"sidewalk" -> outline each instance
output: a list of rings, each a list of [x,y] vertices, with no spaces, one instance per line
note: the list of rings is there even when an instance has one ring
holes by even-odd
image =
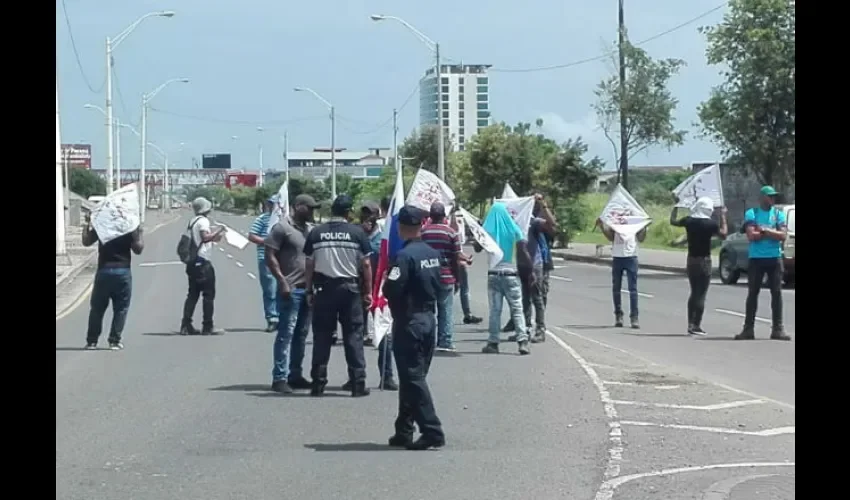
[[[683,251],[667,250],[660,250],[639,248],[638,253],[640,268],[679,273],[686,273],[686,259],[687,253]],[[566,249],[556,249],[552,251],[553,256],[567,260],[609,265],[611,261],[611,245],[598,245],[587,243],[573,243]]]

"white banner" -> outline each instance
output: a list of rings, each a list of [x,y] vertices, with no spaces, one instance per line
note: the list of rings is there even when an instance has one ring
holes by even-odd
[[[458,208],[458,212],[462,215],[475,241],[487,252],[491,255],[491,261],[500,262],[504,256],[502,250],[495,241],[482,227],[471,214],[462,208]]]
[[[691,208],[695,203],[698,198],[706,196],[712,198],[715,208],[724,206],[724,202],[720,169],[719,165],[715,164],[692,175],[686,179],[681,183],[671,192],[679,198],[679,200],[675,207],[686,208]]]
[[[95,206],[91,213],[91,223],[98,236],[99,241],[104,244],[119,237],[137,230],[140,224],[138,187],[136,183],[132,183],[112,192],[102,201]]]
[[[635,234],[652,222],[651,218],[632,196],[622,185],[618,184],[612,193],[600,216],[603,222],[613,230],[618,233],[625,235]]]
[[[523,234],[527,234],[530,226],[535,200],[533,196],[518,198],[503,198],[494,200],[494,203],[501,203],[505,205],[511,216],[523,232]]]
[[[517,198],[518,198],[518,196],[512,188],[509,183],[506,182],[506,183],[501,196],[502,199]]]
[[[289,202],[288,181],[284,181],[276,195],[277,199],[276,206],[269,218],[268,229],[269,233],[276,223],[278,223],[283,216],[288,216],[289,212]]]
[[[455,194],[451,188],[434,174],[424,169],[420,168],[417,172],[407,196],[406,204],[414,206],[427,212],[433,203],[438,201],[444,204],[447,214],[450,213],[455,200]]]

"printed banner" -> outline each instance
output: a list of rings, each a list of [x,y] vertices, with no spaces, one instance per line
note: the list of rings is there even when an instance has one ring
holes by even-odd
[[[98,236],[99,241],[104,244],[119,237],[134,231],[139,227],[140,223],[138,186],[135,182],[114,191],[97,204],[91,213],[91,223]]]
[[[420,168],[417,172],[407,196],[405,204],[414,206],[427,212],[433,203],[438,201],[444,203],[446,210],[446,214],[450,213],[455,201],[455,194],[451,188],[434,174],[424,169]]]
[[[512,188],[509,183],[506,182],[506,183],[501,196],[502,199],[517,198],[518,198],[518,196]]]
[[[275,197],[277,198],[276,207],[272,212],[270,216],[268,225],[269,231],[277,224],[284,215],[288,216],[289,212],[289,202],[288,181],[284,181]]]
[[[635,234],[652,222],[651,218],[632,196],[622,185],[618,184],[612,193],[600,216],[603,222],[616,232],[625,235]]]
[[[487,252],[491,255],[491,260],[498,262],[502,260],[503,256],[503,252],[493,238],[489,235],[469,212],[462,208],[458,208],[458,213],[461,214],[475,241]]]
[[[506,207],[514,220],[525,235],[530,227],[535,200],[533,196],[519,198],[503,198],[494,200],[495,203],[503,203]]]
[[[680,199],[676,206],[682,208],[691,208],[699,198],[705,196],[709,197],[713,200],[715,208],[724,206],[724,202],[722,186],[722,181],[719,164],[715,164],[692,175],[679,184],[672,192]]]

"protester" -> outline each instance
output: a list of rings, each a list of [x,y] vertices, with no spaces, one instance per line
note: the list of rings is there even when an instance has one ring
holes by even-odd
[[[97,344],[102,331],[103,316],[111,301],[113,314],[108,340],[110,350],[123,350],[122,335],[128,313],[132,293],[131,252],[140,255],[144,247],[141,227],[127,234],[120,236],[102,244],[87,215],[82,234],[82,244],[87,247],[99,242],[97,268],[91,293],[90,306],[86,344],[85,348],[89,350],[97,349]]]
[[[320,206],[310,195],[302,194],[294,198],[292,219],[282,218],[272,228],[265,241],[265,259],[268,269],[275,281],[279,292],[276,298],[280,319],[273,349],[272,391],[290,393],[295,389],[310,389],[311,383],[303,377],[302,367],[310,317],[310,311],[306,298],[306,260],[304,249],[308,234],[312,228],[310,223],[313,219],[313,211]]]
[[[330,221],[317,226],[309,233],[304,249],[306,260],[306,291],[308,303],[318,312],[313,315],[312,323],[314,343],[313,347],[311,376],[312,380],[311,396],[323,396],[327,382],[327,367],[330,357],[332,334],[338,321],[341,326],[349,379],[351,383],[351,395],[355,397],[368,396],[370,392],[366,385],[366,371],[363,347],[364,306],[368,307],[371,303],[372,274],[370,257],[372,252],[368,238],[359,225],[351,224],[353,201],[350,196],[342,194],[333,201]]]
[[[424,243],[420,237],[421,216],[419,210],[410,206],[403,206],[398,213],[398,231],[405,245],[395,256],[383,287],[393,318],[392,334],[395,339],[394,348],[400,383],[398,415],[395,422],[395,434],[389,438],[389,446],[418,450],[441,447],[446,444],[441,422],[436,413],[430,391],[426,380],[434,352],[436,323],[434,309],[443,294],[452,294],[444,285],[440,251]],[[413,442],[414,422],[419,427],[420,437]]]
[[[192,260],[186,264],[186,272],[188,279],[188,291],[183,310],[183,315],[180,332],[181,335],[217,335],[224,334],[223,330],[215,329],[213,320],[216,289],[216,279],[215,270],[210,259],[213,242],[220,241],[227,227],[220,226],[213,232],[208,215],[212,208],[212,203],[204,197],[199,197],[192,201],[192,208],[195,215],[188,227],[188,234],[195,249]],[[198,301],[202,297],[202,329],[199,333],[193,326],[193,316]]]
[[[265,242],[270,230],[269,223],[272,212],[277,208],[277,196],[267,199],[264,205],[264,212],[254,220],[248,235],[248,240],[257,245],[258,269],[258,277],[262,293],[265,317],[267,324],[266,332],[272,332],[277,331],[279,317],[278,306],[278,296],[277,281],[266,264],[265,257]]]
[[[522,279],[523,289],[522,297],[523,301],[523,308],[526,326],[530,330],[532,326],[532,306],[534,312],[535,328],[531,343],[545,342],[546,334],[545,312],[552,264],[551,253],[547,236],[553,235],[556,227],[556,223],[554,217],[541,194],[537,193],[528,232],[528,249],[531,259],[531,272],[534,280]],[[510,318],[508,323],[502,331],[512,331],[514,327]],[[515,341],[515,336],[511,336],[508,340]]]
[[[689,216],[679,219],[677,217],[678,208],[674,207],[670,216],[671,226],[682,227],[686,229],[688,249],[686,268],[691,290],[687,304],[688,324],[688,334],[704,336],[706,333],[701,327],[707,293],[710,285],[712,271],[711,252],[711,240],[713,236],[717,236],[721,239],[725,239],[728,231],[726,216],[727,211],[725,207],[721,207],[720,224],[711,219],[714,209],[714,204],[711,197],[700,197],[691,208]]]
[[[783,211],[775,207],[778,192],[771,186],[765,186],[760,189],[761,199],[760,206],[746,211],[744,221],[746,233],[749,240],[748,285],[748,292],[746,301],[745,320],[742,332],[734,338],[738,340],[750,340],[755,338],[754,327],[761,285],[766,275],[771,297],[772,322],[771,339],[788,341],[792,338],[785,333],[783,323],[782,270],[782,244],[787,236],[786,218]]]
[[[461,250],[457,232],[447,224],[445,206],[440,202],[434,202],[429,209],[430,222],[421,228],[421,237],[422,241],[440,252],[443,258],[441,270],[442,276],[442,282],[446,292],[437,304],[437,319],[438,323],[437,344],[437,351],[452,352],[456,351],[453,338],[453,293],[459,290],[458,278],[460,274]]]
[[[361,224],[369,239],[372,251],[371,260],[372,268],[372,282],[375,283],[381,242],[384,228],[377,223],[381,213],[381,209],[378,204],[371,201],[367,201],[362,204],[360,214]],[[378,348],[378,367],[380,378],[379,387],[385,390],[396,391],[398,387],[393,379],[392,338],[388,335],[381,339]],[[363,345],[373,345],[374,331],[368,331]],[[370,325],[374,330],[374,325],[368,321],[369,311],[364,305],[364,316],[367,329]],[[346,389],[347,385],[342,386]]]
[[[639,329],[638,291],[637,287],[638,269],[638,260],[637,256],[638,244],[646,239],[646,226],[635,234],[623,234],[616,232],[600,218],[596,222],[607,239],[612,242],[612,289],[615,319],[615,327],[622,327],[624,318],[621,293],[622,276],[625,272],[627,279],[627,283],[630,299],[630,326],[634,329]]]
[[[522,306],[522,287],[518,273],[517,260],[531,261],[528,253],[526,236],[513,219],[503,203],[494,203],[485,219],[483,228],[493,239],[504,254],[500,262],[492,263],[488,275],[489,319],[489,339],[481,352],[495,354],[499,353],[500,333],[499,329],[504,298],[507,301],[511,317],[514,321],[518,350],[521,355],[531,354]]]
[[[460,300],[463,313],[463,323],[468,325],[471,324],[478,324],[482,322],[482,318],[475,316],[471,313],[468,268],[472,266],[474,257],[461,251],[459,258],[459,276],[458,276]],[[466,241],[466,231],[465,222],[462,215],[454,209],[451,221],[451,227],[456,230],[459,239],[459,243],[462,249]]]

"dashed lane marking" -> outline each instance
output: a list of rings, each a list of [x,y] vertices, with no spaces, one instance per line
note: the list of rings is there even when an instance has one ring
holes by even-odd
[[[559,280],[557,281],[571,282],[574,280],[573,279],[566,277],[559,276],[555,275],[550,275],[550,279]]]
[[[655,477],[673,475],[692,472],[701,472],[711,470],[723,469],[746,468],[790,467],[795,467],[795,462],[749,462],[745,463],[728,463],[676,468],[666,469],[662,469],[650,472],[627,475],[608,480],[604,484],[613,492],[618,487],[624,484],[632,481],[650,477]]]
[[[237,261],[235,262],[236,266],[241,268],[245,266],[244,265],[242,262]]]
[[[226,257],[229,259],[233,259],[233,255],[231,254],[226,254]]]
[[[738,312],[725,309],[715,309],[715,312],[745,318],[745,314]],[[755,317],[756,321],[768,324],[772,324],[772,321],[768,319],[759,317]]]
[[[252,273],[248,272],[247,275],[250,279],[257,279],[255,275]]]
[[[654,298],[654,295],[642,292],[638,292],[638,296],[650,299]],[[625,295],[629,295],[631,293],[627,290],[621,290],[621,293]]]
[[[182,261],[166,261],[164,262],[146,262],[138,264],[139,267],[153,267],[173,265],[185,265]]]
[[[748,400],[738,401],[708,405],[685,405],[661,403],[650,403],[637,401],[615,400],[611,401],[615,404],[622,405],[652,407],[671,409],[678,409],[695,410],[710,411],[735,408],[765,403],[765,400],[754,399]]]
[[[795,426],[789,426],[762,430],[760,431],[745,431],[738,429],[714,427],[697,426],[680,424],[667,424],[654,422],[632,421],[624,420],[619,423],[625,426],[655,427],[671,429],[708,432],[723,434],[730,434],[751,436],[764,437],[771,437],[781,435],[795,434]]]

